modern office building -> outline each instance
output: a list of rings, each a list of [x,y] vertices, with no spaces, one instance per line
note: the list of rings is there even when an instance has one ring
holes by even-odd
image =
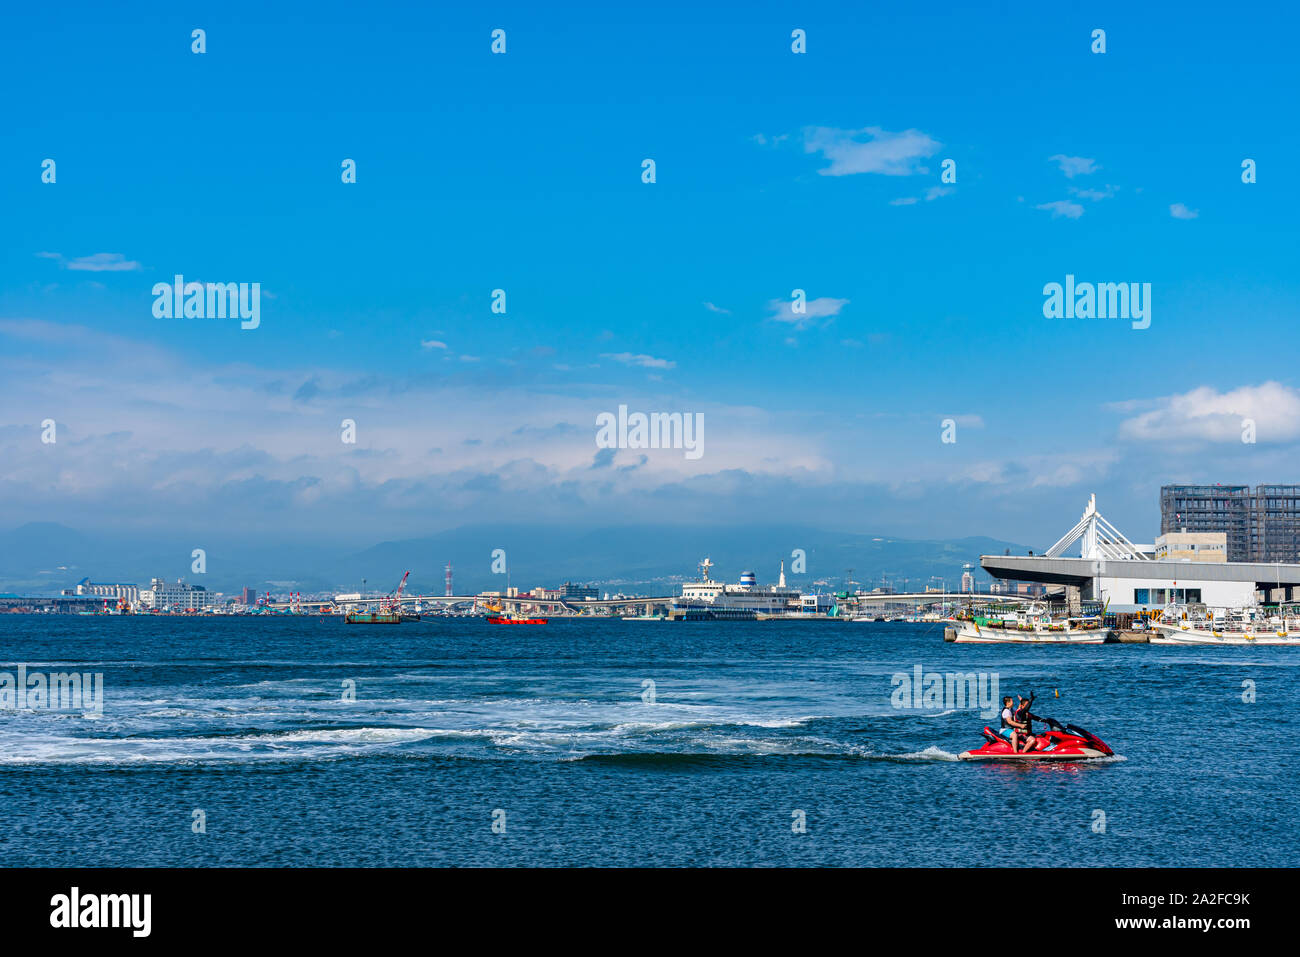
[[[1300,562],[1300,485],[1262,485],[1254,488],[1244,485],[1221,485],[1193,486],[1176,485],[1161,487],[1161,532],[1225,533],[1227,542],[1227,560],[1231,562]]]
[[[1300,562],[1300,485],[1262,485],[1256,487],[1254,511],[1257,533],[1258,561]]]
[[[599,590],[593,587],[578,585],[566,581],[560,588],[561,597],[568,599],[575,599],[582,600],[588,598],[595,599],[599,599]]]

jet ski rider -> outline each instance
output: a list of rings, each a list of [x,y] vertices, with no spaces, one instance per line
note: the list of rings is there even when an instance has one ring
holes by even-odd
[[[1012,752],[1019,752],[1019,740],[1020,730],[1025,727],[1023,723],[1017,720],[1016,713],[1012,708],[1012,696],[1004,696],[1003,701],[1004,708],[1001,713],[1001,724],[1000,733],[1010,741]]]
[[[1023,752],[1028,752],[1034,749],[1037,743],[1037,739],[1032,732],[1032,722],[1036,720],[1043,721],[1039,716],[1035,716],[1029,711],[1034,699],[1034,695],[1031,691],[1030,697],[1026,699],[1017,695],[1019,702],[1013,717],[1017,727],[1022,728],[1025,734]]]

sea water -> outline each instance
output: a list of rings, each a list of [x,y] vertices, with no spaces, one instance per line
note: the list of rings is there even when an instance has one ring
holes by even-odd
[[[555,619],[545,626],[494,626],[478,619],[437,619],[394,626],[352,626],[318,617],[169,618],[0,615],[0,672],[103,674],[102,711],[23,706],[0,710],[0,847],[8,866],[845,865],[1297,866],[1300,805],[1294,792],[1299,764],[1300,649],[1143,646],[992,646],[945,644],[939,625],[793,622],[712,623]],[[1118,757],[1097,763],[1021,766],[961,763],[958,753],[979,746],[986,719],[975,706],[899,707],[898,676],[923,672],[995,675],[1002,694],[1036,691],[1035,713],[1084,726],[1111,745]]]

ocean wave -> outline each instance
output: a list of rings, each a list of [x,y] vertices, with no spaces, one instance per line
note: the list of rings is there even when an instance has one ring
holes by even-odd
[[[693,767],[722,767],[780,760],[801,759],[831,761],[862,760],[860,755],[832,752],[801,752],[739,753],[712,751],[646,751],[642,752],[593,753],[574,755],[562,760],[569,762],[619,766],[680,768]]]
[[[242,761],[319,759],[404,745],[438,736],[455,736],[461,732],[418,728],[363,727],[359,728],[305,730],[220,736],[160,738],[64,738],[49,736],[6,736],[0,751],[0,765],[122,764],[195,763]]]

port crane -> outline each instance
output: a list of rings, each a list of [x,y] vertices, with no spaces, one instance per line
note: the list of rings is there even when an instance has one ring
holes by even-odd
[[[395,591],[390,593],[389,599],[386,610],[399,611],[403,591],[411,570],[407,570],[404,574],[400,582]]]

